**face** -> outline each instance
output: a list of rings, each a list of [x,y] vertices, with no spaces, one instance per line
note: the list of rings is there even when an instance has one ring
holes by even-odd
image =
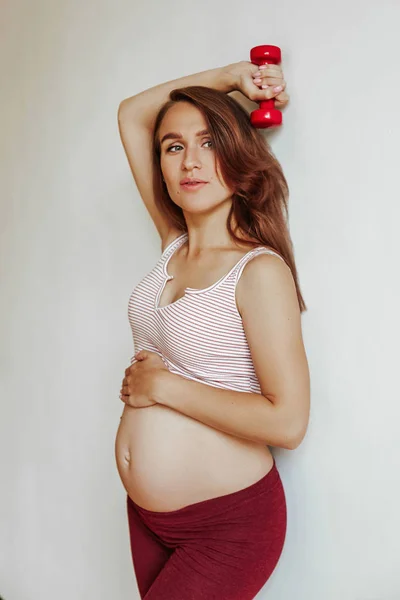
[[[159,133],[159,138],[161,142],[161,168],[170,198],[186,212],[198,213],[208,211],[231,198],[233,192],[227,188],[217,167],[215,153],[210,135],[206,133],[207,124],[201,112],[194,106],[187,102],[179,102],[168,110],[162,122]],[[185,178],[192,178],[206,181],[204,185],[193,187],[184,187],[180,182]],[[167,135],[167,139],[162,139]]]

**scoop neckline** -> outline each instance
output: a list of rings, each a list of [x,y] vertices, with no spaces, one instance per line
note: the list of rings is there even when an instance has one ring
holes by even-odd
[[[165,254],[168,249],[172,249],[171,253],[165,257],[162,264],[162,268],[165,279],[160,288],[156,298],[155,310],[161,310],[173,306],[183,300],[184,300],[187,294],[195,294],[204,293],[210,291],[227,279],[238,266],[242,260],[255,250],[264,246],[257,246],[251,249],[242,256],[233,266],[230,270],[217,281],[205,288],[196,288],[186,287],[182,296],[173,302],[163,306],[157,306],[158,303],[166,286],[166,282],[174,278],[174,276],[168,273],[167,266],[170,260],[183,241],[189,236],[186,232],[173,241],[170,246],[168,246],[164,252]]]

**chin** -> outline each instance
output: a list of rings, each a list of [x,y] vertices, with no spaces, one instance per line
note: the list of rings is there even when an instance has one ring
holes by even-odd
[[[211,212],[218,207],[220,203],[213,204],[205,202],[198,201],[196,202],[194,198],[193,201],[185,203],[182,207],[183,211],[189,212],[193,214],[198,214]]]

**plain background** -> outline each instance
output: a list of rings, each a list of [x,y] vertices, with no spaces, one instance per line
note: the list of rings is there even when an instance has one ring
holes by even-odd
[[[257,598],[272,600],[394,600],[400,599],[399,366],[399,135],[398,80],[400,9],[399,0],[261,1],[236,6],[224,0],[193,3],[181,1],[71,0],[3,0],[0,51],[2,79],[1,106],[1,257],[0,594],[7,600],[125,600],[139,598],[131,562],[123,489],[114,462],[114,440],[123,406],[118,393],[133,347],[126,311],[132,287],[153,267],[160,254],[160,239],[138,195],[118,134],[117,110],[121,100],[159,83],[249,58],[250,47],[268,42],[282,47],[283,67],[291,99],[280,131],[267,134],[290,185],[290,225],[301,286],[309,311],[303,314],[303,328],[312,381],[312,408],[308,435],[297,451],[274,450],[287,495],[289,520],[286,544],[278,568]]]

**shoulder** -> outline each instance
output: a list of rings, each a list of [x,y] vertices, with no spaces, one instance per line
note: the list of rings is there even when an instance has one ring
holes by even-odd
[[[236,293],[237,306],[241,315],[245,312],[250,312],[261,304],[265,307],[273,302],[282,302],[284,300],[292,305],[292,310],[298,310],[298,301],[296,288],[293,276],[290,268],[284,260],[275,254],[262,252],[251,256],[244,266],[240,277],[237,284]],[[275,251],[269,248],[265,249],[275,253]]]

